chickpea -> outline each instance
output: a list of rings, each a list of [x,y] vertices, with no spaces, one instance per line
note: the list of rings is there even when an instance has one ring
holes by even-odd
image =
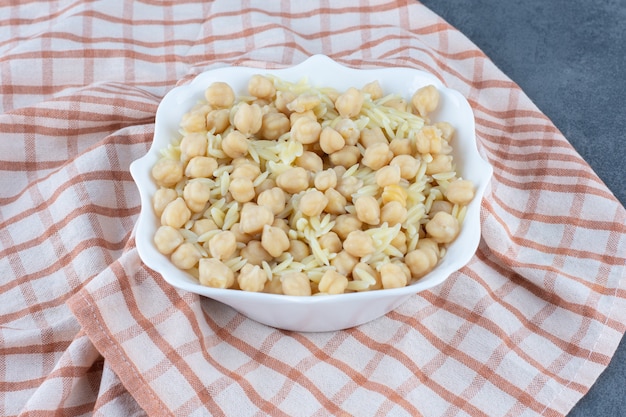
[[[391,201],[397,201],[402,204],[403,207],[407,207],[406,206],[408,195],[407,191],[401,186],[396,184],[391,184],[393,185],[388,185],[384,187],[382,192],[381,197],[383,204],[389,203]]]
[[[152,201],[154,210],[157,217],[159,217],[162,215],[163,211],[168,204],[173,201],[178,197],[178,193],[174,189],[168,188],[159,188],[153,196]]]
[[[371,225],[378,225],[380,222],[380,207],[375,197],[371,196],[362,196],[357,198],[354,202],[357,218],[362,222]]]
[[[401,252],[404,254],[406,254],[408,248],[407,245],[407,239],[406,234],[401,232],[397,234],[395,238],[389,243],[396,248]]]
[[[316,189],[310,189],[305,192],[300,199],[299,204],[299,208],[301,212],[305,215],[310,217],[314,217],[319,216],[328,204],[328,198],[320,191]]]
[[[401,179],[401,172],[400,167],[392,165],[384,166],[377,171],[375,175],[375,180],[378,186],[382,188],[388,185],[394,184],[398,184]]]
[[[185,113],[182,117],[181,123],[180,125],[183,130],[187,132],[200,132],[206,130],[205,116],[202,112],[198,111],[191,111],[193,112]]]
[[[348,285],[348,280],[346,276],[337,272],[333,270],[327,270],[322,277],[318,285],[319,292],[330,294],[343,294]]]
[[[192,243],[186,242],[176,248],[172,253],[170,258],[172,263],[177,267],[181,269],[186,270],[191,268],[195,266],[201,258],[201,253]]]
[[[294,112],[289,115],[289,119],[292,126],[300,119],[304,118],[309,119],[313,121],[317,121],[317,118],[315,114],[312,110],[308,110],[310,111],[300,112]]]
[[[258,197],[262,192],[276,187],[276,184],[274,180],[270,178],[265,178],[267,179],[263,180],[260,184],[255,187],[255,191]]]
[[[393,226],[400,223],[400,224],[406,221],[408,213],[406,208],[402,206],[402,204],[397,201],[391,201],[385,204],[384,204],[381,210],[381,222],[386,222],[389,226]]]
[[[282,290],[283,294],[287,295],[298,296],[309,296],[312,294],[310,281],[308,277],[305,273],[301,272],[289,272],[281,275]]]
[[[276,179],[277,186],[281,188],[285,191],[292,194],[296,194],[301,191],[306,190],[309,186],[309,174],[304,168],[300,167],[293,167],[288,169],[279,175]]]
[[[334,188],[337,184],[337,177],[336,173],[332,168],[326,169],[328,170],[317,172],[314,178],[314,184],[315,188],[323,192],[330,188]]]
[[[363,165],[367,166],[373,170],[377,170],[388,164],[392,160],[393,155],[387,143],[378,142],[373,144],[366,149],[361,161]]]
[[[321,157],[314,152],[310,151],[304,151],[302,155],[297,158],[295,162],[296,166],[301,167],[309,171],[314,172],[318,172],[323,170],[323,161]]]
[[[347,177],[342,177],[336,189],[338,191],[348,200],[351,201],[352,199],[352,195],[358,191],[363,185],[362,180],[352,176]]]
[[[409,139],[399,138],[395,138],[390,141],[389,145],[390,149],[395,156],[402,155],[411,155],[413,152],[411,141]]]
[[[275,104],[277,110],[286,115],[288,115],[292,112],[287,107],[287,105],[297,98],[294,92],[288,91],[276,91],[276,97],[274,101],[274,106]]]
[[[409,269],[411,273],[412,277],[418,279],[422,277],[432,270],[431,259],[429,255],[425,250],[421,249],[415,249],[405,255],[405,263]]]
[[[328,188],[324,193],[324,194],[328,200],[328,203],[324,210],[326,212],[330,214],[338,215],[343,214],[346,212],[345,208],[347,204],[347,199],[343,195],[333,188]]]
[[[451,203],[455,204],[464,205],[469,204],[474,197],[474,186],[472,182],[468,180],[457,179],[449,184],[445,192],[445,196]]]
[[[252,96],[263,99],[271,99],[275,95],[276,91],[274,84],[271,79],[258,74],[254,74],[250,79],[248,83],[248,91]]]
[[[436,154],[431,162],[427,164],[426,174],[431,175],[435,174],[440,173],[448,172],[452,170],[452,158],[450,155],[440,154]]]
[[[337,216],[335,220],[335,224],[332,229],[342,240],[345,240],[349,234],[353,231],[361,229],[363,223],[353,214],[342,214]]]
[[[435,242],[442,243],[451,243],[456,237],[460,230],[460,226],[458,220],[450,214],[445,212],[438,212],[426,223],[425,228],[427,233]]]
[[[202,133],[189,133],[182,137],[180,144],[180,148],[181,154],[186,161],[196,156],[202,156],[206,155],[208,143],[207,137]]]
[[[232,106],[235,100],[235,94],[233,90],[227,83],[221,82],[213,82],[205,91],[205,97],[207,101],[212,107],[217,108],[227,108]]]
[[[384,93],[382,87],[381,87],[379,82],[377,80],[369,83],[363,86],[362,91],[370,95],[371,100],[376,100],[382,97]]]
[[[293,139],[298,141],[303,144],[311,144],[316,142],[319,140],[322,129],[321,125],[317,120],[307,117],[303,117],[298,119],[292,124],[290,132]]]
[[[238,158],[243,156],[248,153],[248,141],[245,135],[241,131],[233,130],[223,138],[221,143],[222,149],[230,158]]]
[[[170,226],[160,226],[157,230],[154,236],[153,240],[159,252],[165,255],[169,255],[185,241],[182,235],[179,230]]]
[[[207,113],[205,123],[207,130],[215,134],[220,134],[224,132],[230,125],[230,110],[226,108],[222,109],[218,109],[212,110]]]
[[[345,146],[345,140],[341,134],[331,127],[327,126],[328,127],[323,128],[320,135],[320,147],[326,154],[330,154],[340,150]]]
[[[358,141],[360,136],[360,132],[358,128],[353,120],[348,118],[343,118],[335,124],[334,129],[345,139],[345,144],[351,146],[356,145]]]
[[[215,158],[204,156],[195,156],[189,160],[185,169],[185,176],[192,178],[208,178],[213,176],[213,172],[217,169],[218,165],[217,161]]]
[[[265,206],[269,208],[274,215],[278,215],[280,213],[285,209],[286,203],[286,199],[284,191],[278,187],[274,187],[260,193],[257,197],[257,204],[261,206]]]
[[[219,260],[226,260],[230,258],[235,252],[237,248],[236,243],[236,238],[235,234],[231,231],[221,231],[214,236],[209,240],[208,245],[209,251],[212,257]]]
[[[428,85],[417,90],[412,97],[411,102],[413,107],[417,112],[420,116],[425,117],[437,108],[439,103],[439,92],[436,87],[432,85]]]
[[[307,93],[303,93],[299,95],[286,106],[290,111],[300,113],[306,112],[312,110],[321,103],[321,98],[317,94]]]
[[[210,231],[219,229],[215,222],[211,219],[206,218],[202,218],[195,221],[190,230],[198,236],[200,236]]]
[[[299,240],[290,240],[290,246],[288,251],[296,262],[301,262],[305,258],[311,254],[309,245]]]
[[[242,157],[243,161],[239,162],[238,163],[239,159],[233,161],[234,169],[230,176],[231,179],[238,178],[244,178],[253,181],[260,175],[261,171],[258,165],[254,163],[250,162],[246,159]]]
[[[274,220],[274,216],[270,208],[249,202],[248,203],[244,203],[240,213],[240,223],[241,231],[248,234],[260,233],[263,229],[265,225],[271,225]]]
[[[338,235],[335,232],[331,231],[323,235],[318,238],[318,241],[322,249],[327,249],[329,253],[339,253],[342,249],[342,242]]]
[[[380,269],[380,276],[383,288],[387,289],[394,288],[398,288],[405,287],[408,282],[407,278],[404,272],[400,266],[396,264],[392,263],[388,263],[383,265]]]
[[[433,267],[438,263],[440,250],[437,242],[432,239],[428,238],[423,238],[418,241],[417,245],[417,249],[421,249],[428,255],[430,266]]]
[[[243,102],[238,105],[233,117],[233,124],[236,129],[247,136],[257,133],[261,129],[263,113],[261,107],[257,104],[250,104]]]
[[[277,257],[289,249],[290,243],[287,235],[283,229],[269,225],[265,225],[263,229],[261,240],[262,247],[272,256]]]
[[[362,280],[361,274],[365,273],[369,275],[374,278],[375,282],[370,284],[368,287],[368,290],[377,289],[381,289],[380,279],[380,275],[378,271],[377,271],[368,264],[363,262],[358,262],[354,267],[352,272],[352,276],[353,280]]]
[[[234,272],[226,265],[218,259],[210,258],[202,258],[199,262],[199,280],[201,284],[209,287],[226,289],[232,287],[235,281]]]
[[[429,214],[433,215],[438,212],[441,211],[445,212],[450,213],[452,212],[453,206],[449,201],[443,200],[436,200],[432,202]]]
[[[262,125],[259,133],[262,138],[268,140],[275,140],[290,130],[290,122],[288,118],[282,113],[277,112],[269,112],[263,115],[262,120]]]
[[[194,212],[201,212],[205,207],[210,198],[211,188],[209,184],[198,181],[191,181],[186,184],[183,190],[183,198],[188,208]]]
[[[415,139],[415,143],[417,151],[422,154],[430,153],[435,154],[440,152],[442,148],[442,141],[440,131],[436,128],[432,126],[424,126],[417,134]]]
[[[360,133],[360,137],[359,141],[366,149],[376,143],[383,143],[388,144],[388,140],[380,127],[375,127],[373,128],[366,128],[362,129]]]
[[[352,271],[354,267],[358,262],[358,259],[344,250],[340,251],[336,257],[331,260],[330,262],[337,272],[343,275],[349,275]]]
[[[256,195],[255,189],[251,180],[243,177],[231,179],[229,186],[229,191],[234,200],[240,203],[245,203],[251,201]]]
[[[171,226],[175,228],[181,228],[189,220],[191,216],[191,212],[181,197],[178,197],[167,205],[163,211],[161,218],[161,224]]]
[[[348,168],[358,163],[361,158],[361,154],[359,150],[356,146],[346,145],[340,150],[333,153],[329,155],[330,162],[334,165],[339,165]]]
[[[237,277],[237,282],[241,290],[253,292],[261,292],[264,288],[268,278],[267,273],[260,267],[257,265],[247,264],[242,267]]]
[[[173,187],[180,181],[183,179],[183,166],[181,162],[166,158],[161,158],[156,162],[151,171],[152,176],[158,184],[164,187]]]
[[[390,161],[390,166],[398,166],[400,169],[400,176],[404,179],[411,180],[415,178],[420,167],[420,163],[417,159],[410,155],[397,155]]]
[[[268,262],[272,260],[273,258],[263,247],[261,242],[257,240],[250,240],[244,248],[241,249],[240,254],[242,257],[248,261],[248,263],[255,265],[261,265],[263,261]]]
[[[361,230],[352,230],[347,236],[343,243],[343,249],[350,254],[358,258],[366,256],[374,253],[375,249],[373,240],[371,236],[365,232]]]
[[[360,91],[353,87],[352,87],[342,94],[338,96],[335,102],[335,107],[341,116],[351,118],[356,116],[360,113],[364,100],[363,94]]]
[[[440,130],[442,139],[449,143],[451,139],[452,139],[455,133],[455,128],[448,122],[437,122],[434,126],[438,129]]]
[[[241,226],[239,222],[238,222],[236,223],[235,223],[231,226],[230,231],[234,233],[237,243],[242,243],[247,245],[252,239],[252,236],[246,233],[245,233],[241,230]]]
[[[287,234],[291,231],[291,228],[287,220],[280,218],[275,218],[274,222],[272,224],[273,227],[276,227],[282,230]]]

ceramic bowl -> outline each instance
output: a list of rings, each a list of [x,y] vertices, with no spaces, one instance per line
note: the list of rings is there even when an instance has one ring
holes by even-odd
[[[335,331],[360,325],[385,315],[419,292],[440,285],[452,274],[469,262],[477,250],[481,231],[479,214],[481,202],[492,173],[492,168],[477,152],[473,112],[466,99],[458,92],[444,86],[438,78],[423,71],[407,68],[354,69],[343,66],[325,56],[316,55],[293,67],[273,70],[243,67],[224,67],[201,73],[189,83],[172,89],[163,99],[157,110],[154,140],[147,154],[132,163],[130,170],[138,188],[141,200],[141,210],[136,227],[136,243],[139,256],[147,266],[157,272],[172,286],[222,302],[257,322],[280,329],[304,332]],[[245,94],[248,79],[255,74],[271,74],[288,81],[297,82],[306,77],[311,85],[319,87],[333,87],[342,92],[351,87],[360,87],[374,80],[378,80],[386,93],[400,93],[408,100],[417,89],[428,84],[436,85],[440,92],[440,103],[437,110],[430,115],[432,121],[447,121],[456,128],[453,153],[458,175],[473,181],[476,186],[476,196],[469,205],[460,233],[438,265],[419,281],[402,288],[350,293],[338,295],[304,297],[248,292],[230,289],[219,289],[202,286],[195,278],[174,266],[167,257],[158,252],[153,242],[154,233],[159,226],[159,220],[153,212],[151,199],[157,188],[150,175],[151,168],[158,159],[160,150],[166,147],[174,137],[179,137],[179,122],[183,114],[204,97],[204,91],[212,82],[221,81],[229,83],[237,93]]]

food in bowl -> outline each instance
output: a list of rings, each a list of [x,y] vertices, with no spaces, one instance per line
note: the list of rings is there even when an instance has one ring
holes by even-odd
[[[247,81],[247,91],[239,95],[227,81],[214,81],[203,90],[203,97],[181,116],[178,132],[151,168],[151,176],[158,187],[152,197],[152,208],[160,223],[153,236],[154,246],[176,266],[208,287],[297,296],[329,295],[405,287],[429,274],[446,255],[447,248],[458,236],[468,205],[476,196],[476,184],[456,174],[454,153],[455,127],[446,121],[431,122],[429,115],[439,107],[440,90],[433,84],[421,86],[408,99],[397,93],[385,91],[377,79],[340,89],[301,81],[293,83],[271,74],[255,73]]]

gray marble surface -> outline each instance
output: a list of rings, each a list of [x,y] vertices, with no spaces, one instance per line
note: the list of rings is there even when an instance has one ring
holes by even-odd
[[[626,0],[534,0],[524,1],[502,0],[423,0],[424,4],[463,33],[483,51],[508,77],[515,81],[542,111],[546,114],[620,201],[626,206]],[[620,345],[610,365],[570,413],[570,417],[613,417],[626,416],[626,337]]]

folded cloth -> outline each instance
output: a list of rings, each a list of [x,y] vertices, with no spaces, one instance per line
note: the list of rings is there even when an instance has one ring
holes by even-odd
[[[379,0],[316,2],[215,1],[141,2],[33,1],[0,5],[0,107],[0,411],[1,415],[204,416],[384,416],[563,416],[584,395],[609,362],[626,328],[626,211],[559,132],[512,81],[460,33],[418,2]],[[149,149],[157,104],[168,90],[207,69],[233,64],[270,68],[290,66],[320,52],[345,65],[359,68],[406,66],[430,72],[467,97],[475,113],[479,148],[496,170],[482,207],[483,237],[474,259],[439,287],[418,294],[386,316],[350,330],[325,333],[283,332],[254,322],[217,302],[172,288],[139,260],[132,230],[139,211],[139,195],[129,173],[129,164]]]

